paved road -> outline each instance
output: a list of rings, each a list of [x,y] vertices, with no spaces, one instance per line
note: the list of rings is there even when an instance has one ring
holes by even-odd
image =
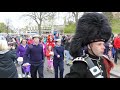
[[[54,73],[48,72],[47,69],[47,63],[45,59],[44,68],[44,78],[54,78]],[[64,71],[64,75],[65,77],[66,73],[68,73],[70,69],[70,66],[67,66],[64,62],[64,69],[65,67]],[[18,73],[21,79],[22,72],[21,74],[21,67],[19,66],[17,67]]]
[[[44,67],[44,78],[54,78],[54,74],[47,71],[47,62],[45,60]],[[119,74],[120,76],[120,60],[118,60],[118,64],[116,65],[115,66],[113,70],[114,72]],[[64,73],[64,77],[66,74],[67,73],[70,71],[70,66],[67,66],[64,62],[64,70],[65,68]],[[20,66],[18,67],[17,68],[18,72],[21,79],[21,70]],[[112,76],[111,74],[110,78],[117,78],[119,77]]]
[[[117,66],[116,63],[114,67],[111,71],[113,75],[112,74],[111,78],[120,78],[120,60],[119,58]]]

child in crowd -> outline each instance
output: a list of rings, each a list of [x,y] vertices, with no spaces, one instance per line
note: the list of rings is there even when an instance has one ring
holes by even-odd
[[[48,64],[47,70],[52,72],[50,73],[53,73],[53,59],[54,53],[52,49],[52,46],[48,46],[46,51],[46,55]]]

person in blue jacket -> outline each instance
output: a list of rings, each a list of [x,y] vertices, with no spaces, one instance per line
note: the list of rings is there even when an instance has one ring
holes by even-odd
[[[58,78],[58,69],[59,67],[60,74],[60,78],[63,78],[64,68],[64,48],[65,47],[61,46],[61,39],[56,39],[55,43],[56,43],[55,47],[54,48],[54,54],[53,63],[55,75],[55,78]]]

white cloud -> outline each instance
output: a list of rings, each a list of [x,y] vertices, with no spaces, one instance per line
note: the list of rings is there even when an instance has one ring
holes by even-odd
[[[25,20],[25,18],[19,18],[25,13],[27,12],[0,12],[0,22],[2,22],[6,23],[6,20],[9,19],[10,19],[10,23],[12,27],[13,26],[15,28],[21,28],[27,25],[28,25],[28,21]],[[64,12],[60,13],[59,18],[58,17],[55,21],[55,24],[61,25],[64,24],[64,20],[63,19],[64,15],[68,15],[66,12],[62,13]],[[34,25],[36,23],[32,21],[31,20],[31,25]]]
[[[6,24],[7,19],[11,20],[10,21],[10,25],[14,26],[15,28],[19,28],[25,25],[24,24],[24,23],[22,19],[19,18],[25,13],[23,12],[0,12],[0,22],[4,22]]]

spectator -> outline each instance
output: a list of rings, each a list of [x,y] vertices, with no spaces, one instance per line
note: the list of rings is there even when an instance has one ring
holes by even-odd
[[[52,72],[53,74],[53,58],[54,54],[53,50],[51,46],[48,46],[46,51],[47,63],[48,67],[47,65],[47,70]]]
[[[10,48],[8,46],[7,42],[3,40],[0,40],[0,78],[18,78],[18,76],[17,69],[15,65],[14,60],[18,58],[14,55],[16,54],[14,54],[9,50]]]
[[[23,38],[21,42],[20,46],[18,46],[17,51],[17,55],[18,59],[20,57],[24,58],[23,57],[25,53],[27,48],[28,48],[27,41],[27,40]],[[22,66],[24,64],[21,64],[22,75],[23,79],[25,77],[25,73]],[[28,72],[27,74],[26,72],[27,77],[30,77]]]
[[[114,47],[116,51],[115,56],[115,61],[114,61],[116,65],[117,63],[118,55],[120,52],[120,32],[117,37],[114,38]]]
[[[65,44],[65,48],[64,52],[66,56],[66,65],[70,66],[70,60],[74,59],[73,58],[70,54],[69,52],[71,39],[69,38],[70,39],[66,40]]]
[[[54,48],[54,54],[53,63],[55,75],[55,78],[58,78],[58,70],[60,70],[60,78],[63,78],[64,68],[64,49],[61,45],[61,39],[57,39],[56,42],[56,46]]]
[[[38,35],[34,35],[33,38],[34,41],[33,44],[29,45],[26,51],[23,60],[24,58],[24,63],[30,63],[31,65],[30,69],[31,77],[33,78],[37,78],[37,70],[38,72],[39,78],[44,78],[43,72],[44,66],[44,56],[43,47],[40,43],[40,36]]]
[[[32,36],[29,36],[28,42],[27,40],[28,45],[33,44],[33,41]]]

